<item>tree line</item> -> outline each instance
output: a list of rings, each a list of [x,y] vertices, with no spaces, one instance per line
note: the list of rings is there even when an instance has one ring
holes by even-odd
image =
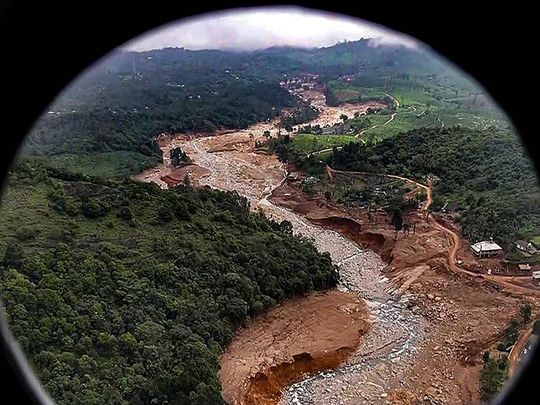
[[[460,207],[460,220],[464,235],[474,241],[491,237],[509,247],[519,236],[538,233],[540,226],[540,194],[535,170],[518,137],[512,130],[491,129],[485,130],[475,130],[457,126],[445,129],[425,128],[415,129],[381,141],[375,145],[363,145],[359,143],[351,143],[334,152],[326,161],[337,169],[402,175],[424,182],[432,177],[434,184],[434,200],[433,209],[439,209],[447,202],[457,202]]]
[[[290,224],[273,222],[259,212],[250,213],[248,201],[237,194],[204,188],[199,190],[184,185],[164,192],[155,185],[129,181],[116,182],[63,172],[25,161],[11,174],[0,217],[0,290],[11,329],[27,355],[44,387],[58,404],[149,403],[222,404],[218,374],[220,355],[231,339],[236,329],[248,319],[272,307],[287,298],[336,286],[338,274],[328,254],[319,254],[310,240],[293,236]]]

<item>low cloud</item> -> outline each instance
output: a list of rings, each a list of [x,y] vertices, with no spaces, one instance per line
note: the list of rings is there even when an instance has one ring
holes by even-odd
[[[216,13],[207,14],[173,23],[152,31],[126,44],[123,49],[142,51],[167,47],[182,47],[189,49],[255,50],[276,46],[315,47],[331,46],[341,41],[352,41],[364,38],[371,38],[370,46],[389,45],[400,45],[408,47],[418,47],[418,42],[412,38],[371,23],[350,17],[295,7],[276,7],[268,8],[239,9]]]

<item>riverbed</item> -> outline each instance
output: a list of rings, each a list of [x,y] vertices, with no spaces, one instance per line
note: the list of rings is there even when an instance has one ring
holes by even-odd
[[[360,344],[338,368],[313,375],[291,386],[284,391],[279,402],[283,404],[327,404],[384,403],[389,391],[395,388],[413,361],[417,342],[422,338],[421,318],[410,311],[400,301],[400,297],[394,297],[387,291],[391,290],[387,279],[381,274],[385,264],[377,254],[365,249],[336,232],[313,224],[304,217],[288,209],[276,205],[267,199],[273,189],[282,184],[285,174],[283,165],[272,155],[255,153],[255,140],[262,139],[263,130],[276,131],[275,122],[258,124],[245,130],[213,136],[191,136],[183,135],[161,139],[160,144],[166,158],[172,147],[181,147],[198,167],[203,168],[205,173],[203,177],[193,179],[198,185],[236,192],[248,198],[252,210],[260,209],[269,217],[277,221],[288,220],[293,226],[293,233],[311,238],[319,251],[329,253],[334,263],[339,264],[340,280],[338,290],[349,292],[365,301],[371,312],[372,330],[365,335]],[[139,181],[156,181],[163,188],[168,187],[160,178],[172,170],[165,158],[164,164],[138,176]],[[324,117],[337,117],[337,112],[326,112]]]

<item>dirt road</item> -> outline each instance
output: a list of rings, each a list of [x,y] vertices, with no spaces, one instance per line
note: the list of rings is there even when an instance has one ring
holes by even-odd
[[[364,144],[366,144],[365,140],[361,138],[360,137],[367,131],[381,126],[385,126],[391,122],[392,122],[394,118],[397,114],[399,112],[394,112],[389,119],[385,122],[381,124],[376,124],[370,127],[363,130],[356,135],[355,138],[359,140]],[[318,151],[312,152],[307,156],[309,157],[324,153],[329,152],[333,150],[333,148],[326,148]],[[335,148],[339,149],[337,150],[342,149],[342,146],[338,146]],[[399,101],[398,103],[397,100],[395,100],[397,103],[399,107]]]
[[[389,119],[385,122],[381,124],[376,124],[370,127],[363,130],[358,134],[355,137],[360,140],[365,144],[365,141],[361,138],[359,137],[361,136],[366,132],[373,129],[381,126],[385,126],[394,120],[394,119],[398,112],[394,112]]]
[[[512,281],[519,281],[530,280],[530,275],[512,275],[510,276],[481,274],[467,270],[457,265],[457,255],[461,245],[461,238],[455,231],[450,228],[445,226],[438,221],[435,216],[427,215],[427,219],[435,228],[440,230],[446,234],[451,241],[451,247],[448,251],[447,256],[447,263],[451,271],[463,274],[477,278],[480,277],[484,280],[493,282],[503,287],[510,292],[540,297],[540,290],[531,284],[525,286],[516,284]],[[402,180],[418,187],[424,190],[426,194],[426,200],[423,205],[422,209],[426,214],[433,201],[433,190],[431,185],[426,185],[411,179],[402,176],[387,174],[337,170],[327,165],[326,169],[330,176],[336,174],[368,176],[378,176]]]
[[[511,351],[509,357],[509,366],[508,373],[510,379],[514,375],[522,356],[524,348],[533,332],[533,325],[522,332]]]

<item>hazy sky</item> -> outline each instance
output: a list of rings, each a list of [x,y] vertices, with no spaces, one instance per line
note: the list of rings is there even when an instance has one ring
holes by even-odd
[[[168,25],[163,28],[155,30],[127,44],[124,48],[139,51],[168,47],[183,47],[187,49],[227,49],[252,50],[284,45],[310,47],[332,46],[339,41],[347,40],[351,41],[363,38],[373,38],[372,44],[401,44],[411,47],[415,46],[415,40],[371,23],[348,17],[295,7],[239,9],[231,11],[209,14]]]

